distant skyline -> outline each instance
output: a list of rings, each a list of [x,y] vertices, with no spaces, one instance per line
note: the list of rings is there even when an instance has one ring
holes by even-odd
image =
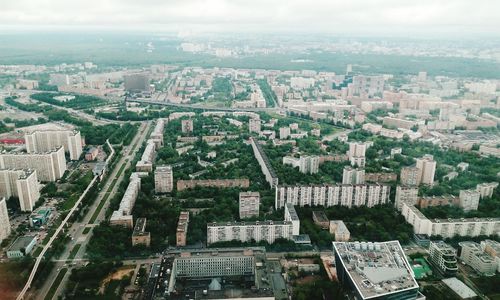
[[[84,0],[0,0],[0,30],[55,30],[90,29],[127,30],[175,32],[185,35],[212,32],[297,32],[368,35],[387,35],[402,36],[409,35],[432,36],[446,35],[458,37],[464,35],[500,36],[500,19],[498,15],[500,8],[500,1],[492,0],[422,0],[416,1],[394,0],[312,0],[276,0],[272,1],[260,0],[247,1],[239,0],[213,0],[209,1],[193,0]]]

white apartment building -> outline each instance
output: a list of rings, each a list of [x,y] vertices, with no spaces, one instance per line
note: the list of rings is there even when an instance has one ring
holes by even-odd
[[[481,241],[480,245],[481,245],[482,250],[489,255],[494,258],[495,261],[497,266],[497,272],[500,272],[500,242],[494,241],[495,240],[490,240],[486,239],[488,240]]]
[[[492,182],[490,183],[482,183],[477,185],[476,189],[480,194],[480,198],[483,198],[488,197],[486,198],[492,197],[494,190],[494,189],[498,187],[499,183],[497,182]]]
[[[453,276],[458,271],[456,255],[457,253],[455,249],[442,241],[431,241],[429,248],[429,256],[432,263],[439,268],[440,271],[446,276]]]
[[[300,220],[296,211],[292,203],[286,203],[285,207],[284,216],[284,220],[292,223],[292,235],[295,236],[299,235],[300,229]]]
[[[480,244],[471,241],[459,242],[459,247],[460,259],[466,264],[470,266],[477,272],[484,276],[494,276],[497,269],[497,265],[493,257],[484,252],[480,245]]]
[[[148,175],[148,173],[135,172],[131,174],[129,183],[121,201],[118,209],[113,212],[110,219],[110,225],[118,225],[133,228],[133,215],[131,214],[141,186],[141,177],[144,177]]]
[[[181,120],[181,127],[182,133],[190,133],[192,132],[194,127],[193,126],[193,120],[191,119],[184,119],[186,120]]]
[[[348,156],[352,166],[364,167],[365,165],[366,157],[365,159],[366,153],[366,149],[370,146],[366,143],[360,142],[349,142],[349,147]]]
[[[24,170],[4,169],[0,171],[0,197],[4,197],[8,199],[13,196],[18,197],[21,211],[32,211],[33,207],[40,197],[37,175],[36,170]]]
[[[179,257],[174,260],[173,270],[176,278],[205,278],[227,276],[233,276],[250,275],[255,273],[255,256],[234,255],[236,256],[203,256],[199,257],[195,256],[185,257]]]
[[[155,143],[152,139],[148,139],[147,142],[145,149],[142,156],[141,155],[141,160],[136,163],[136,170],[139,172],[151,172],[153,169],[153,164],[156,152],[156,148]]]
[[[407,222],[413,226],[413,230],[415,234],[425,234],[431,236],[441,235],[444,238],[451,238],[456,235],[461,236],[468,236],[473,237],[481,235],[489,235],[496,234],[500,237],[500,218],[473,218],[451,219],[429,219],[422,214],[416,207],[407,203],[403,202],[401,212]]]
[[[159,118],[158,120],[157,118],[156,124],[151,134],[150,135],[150,139],[152,139],[154,141],[156,148],[159,148],[163,146],[163,134],[165,122],[165,119]]]
[[[0,243],[11,234],[11,227],[7,209],[6,200],[5,196],[4,198],[0,198]]]
[[[371,207],[380,204],[384,204],[389,202],[390,186],[381,184],[366,184],[354,185],[334,184],[336,185],[288,186],[277,186],[275,200],[275,208],[278,209],[282,207],[287,203],[291,203],[302,207],[306,205],[313,206],[324,206],[328,207],[338,205],[350,207],[357,206],[366,206]]]
[[[261,122],[260,118],[250,118],[249,121],[249,132],[252,133],[252,132],[259,133],[261,132]]]
[[[209,245],[217,242],[237,240],[237,241],[246,242],[254,241],[256,242],[265,241],[271,244],[277,239],[281,238],[286,239],[291,239],[293,235],[293,227],[292,222],[286,221],[258,221],[254,222],[241,222],[213,223],[207,224],[207,244]]]
[[[319,160],[320,162],[319,156],[302,156],[298,158],[287,156],[283,157],[283,164],[287,164],[292,166],[293,168],[298,167],[300,172],[306,174],[315,174],[319,172]]]
[[[290,136],[291,132],[291,131],[290,127],[280,127],[279,131],[279,135],[280,139],[286,139]]]
[[[70,160],[78,160],[83,152],[82,139],[79,131],[65,130],[45,130],[43,131],[35,131],[30,133],[26,133],[25,136],[26,148],[28,153],[38,153],[51,151],[60,147],[64,147],[64,151],[69,154]]]
[[[384,89],[384,85],[385,81],[383,76],[371,76],[360,75],[356,76],[353,76],[353,81],[348,86],[348,94],[350,97],[355,96],[365,96],[370,97],[378,94],[382,95]]]
[[[478,208],[480,196],[480,192],[479,192],[475,190],[460,190],[459,195],[459,206],[465,211],[477,210]]]
[[[55,181],[63,177],[64,174],[67,169],[63,146],[57,149],[49,152],[41,153],[33,153],[29,154],[23,153],[8,153],[0,154],[0,169],[31,169],[36,171],[37,173],[38,180],[45,182]]]
[[[395,202],[395,206],[399,212],[400,210],[401,212],[403,202],[409,203],[410,205],[414,205],[417,203],[418,195],[418,188],[414,186],[403,186],[399,185],[396,187]]]
[[[251,217],[255,216],[259,216],[260,197],[260,193],[258,192],[240,192],[239,195],[239,215],[240,219],[248,218]]]
[[[436,163],[433,159],[432,155],[425,154],[422,158],[417,158],[416,163],[416,169],[417,167],[419,173],[418,176],[418,183],[421,184],[433,185],[436,168]]]
[[[166,165],[164,166],[158,166],[155,170],[154,174],[155,186],[155,192],[158,193],[168,193],[172,191],[173,189],[173,171],[171,166],[170,165]]]
[[[364,184],[365,182],[365,169],[353,168],[349,166],[345,166],[343,170],[343,175],[342,184]]]

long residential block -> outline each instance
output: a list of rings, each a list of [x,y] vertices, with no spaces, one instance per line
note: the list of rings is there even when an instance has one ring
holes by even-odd
[[[218,242],[237,240],[237,241],[246,242],[254,241],[256,242],[265,241],[271,244],[277,239],[281,238],[286,239],[292,239],[293,233],[293,226],[291,221],[258,221],[256,222],[244,222],[208,223],[207,226],[207,244],[212,244]]]
[[[345,184],[333,184],[335,185],[291,186],[277,186],[275,197],[275,208],[278,209],[282,207],[288,202],[301,207],[306,205],[313,206],[324,206],[328,207],[338,205],[350,207],[357,206],[366,206],[371,207],[380,204],[384,204],[389,202],[390,186],[379,184],[361,184],[357,185]]]

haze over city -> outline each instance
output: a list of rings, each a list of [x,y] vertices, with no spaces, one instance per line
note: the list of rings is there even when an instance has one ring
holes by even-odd
[[[53,0],[0,0],[0,299],[83,299],[176,300],[229,299],[238,300],[437,299],[498,299],[500,295],[500,68],[500,2],[491,0],[351,1],[132,0],[71,1]]]

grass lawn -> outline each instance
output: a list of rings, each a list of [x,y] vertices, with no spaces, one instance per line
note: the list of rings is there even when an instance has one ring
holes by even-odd
[[[70,260],[74,259],[79,250],[81,246],[81,244],[76,244],[71,251],[68,257],[69,260],[70,258]]]

